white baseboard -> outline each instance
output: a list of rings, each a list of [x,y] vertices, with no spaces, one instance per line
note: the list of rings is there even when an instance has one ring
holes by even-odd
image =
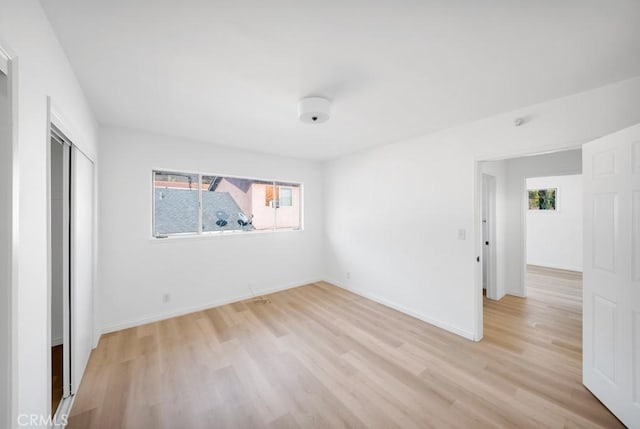
[[[529,262],[528,260],[527,265],[532,265],[542,267],[555,269],[567,271],[582,272],[583,268],[581,267],[564,265],[560,264],[554,264],[539,262]]]
[[[527,297],[526,293],[524,293],[517,291],[507,291],[505,295],[509,295],[514,296],[521,298],[527,298]]]
[[[253,296],[249,293],[232,297],[228,297],[193,306],[185,307],[168,312],[154,315],[150,315],[139,318],[112,324],[102,328],[98,337],[95,342],[96,347],[101,335],[135,327],[179,316],[225,305],[252,298],[254,296],[260,296],[309,284],[322,281],[318,278],[306,281],[291,283],[270,288],[256,290]]]
[[[255,291],[256,296],[268,294],[297,287],[308,284],[324,281],[401,312],[415,318],[470,340],[474,341],[478,340],[473,332],[467,331],[450,324],[425,315],[417,312],[406,307],[365,291],[348,287],[334,280],[313,279],[306,281],[293,283]],[[169,312],[160,314],[147,316],[113,324],[102,328],[101,332],[96,340],[95,344],[97,344],[101,335],[135,327],[191,313],[221,306],[252,298],[252,294],[243,294],[237,296],[220,299],[195,306],[186,307]]]
[[[461,329],[446,322],[441,321],[417,312],[406,307],[395,303],[383,298],[365,291],[346,286],[334,280],[326,280],[326,282],[334,285],[351,292],[396,310],[400,312],[447,331],[473,341],[479,341],[480,339],[476,338],[475,333]]]
[[[487,295],[486,298],[491,300],[494,301],[499,301],[505,297],[508,293],[503,293],[503,294],[495,298],[493,298]]]

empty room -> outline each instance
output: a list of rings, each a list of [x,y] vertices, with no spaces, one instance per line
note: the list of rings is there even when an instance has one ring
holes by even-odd
[[[0,428],[537,428],[640,428],[640,4],[635,0],[585,1],[428,0],[420,1],[301,1],[0,0]]]

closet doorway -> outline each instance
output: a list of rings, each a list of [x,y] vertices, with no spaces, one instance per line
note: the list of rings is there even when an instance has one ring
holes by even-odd
[[[51,284],[50,300],[51,352],[51,415],[55,415],[63,399],[69,398],[71,394],[70,388],[71,382],[71,337],[70,333],[71,275],[71,143],[53,124],[51,128],[50,152],[50,243],[51,264],[50,268]]]
[[[51,413],[55,422],[64,422],[72,401],[82,378],[93,344],[93,291],[95,264],[94,258],[95,238],[95,162],[76,145],[77,135],[69,133],[58,116],[52,112],[50,130],[49,173],[49,254],[50,270],[49,305],[50,340],[49,347]]]

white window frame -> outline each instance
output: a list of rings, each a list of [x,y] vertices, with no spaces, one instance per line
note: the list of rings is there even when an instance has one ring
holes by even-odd
[[[238,235],[296,231],[304,231],[304,183],[294,180],[270,179],[230,174],[223,174],[200,172],[194,172],[171,168],[151,168],[151,215],[150,234],[152,240],[160,240],[217,236],[226,235]],[[286,207],[293,207],[293,187],[298,186],[300,190],[299,193],[299,218],[300,220],[298,228],[277,228],[277,206],[274,210],[274,219],[273,228],[260,230],[241,230],[205,231],[203,230],[202,181],[203,176],[210,176],[226,178],[242,179],[269,182],[275,187],[291,189],[292,194],[291,205]],[[155,173],[164,173],[188,176],[197,176],[198,180],[197,184],[198,194],[198,228],[197,232],[172,233],[168,234],[155,234]],[[285,183],[294,186],[279,186],[278,183]]]

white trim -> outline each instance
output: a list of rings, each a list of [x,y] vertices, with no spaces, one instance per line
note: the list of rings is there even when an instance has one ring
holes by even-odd
[[[18,406],[17,402],[18,392],[17,374],[18,352],[17,341],[18,275],[19,198],[18,128],[18,63],[17,58],[6,50],[4,41],[0,39],[0,66],[2,74],[6,77],[8,92],[8,130],[9,138],[5,143],[9,148],[9,156],[3,166],[9,173],[8,187],[8,204],[4,207],[7,211],[7,220],[8,258],[6,283],[3,287],[7,287],[7,299],[3,317],[6,322],[6,326],[0,326],[0,329],[6,329],[6,344],[0,344],[6,354],[7,360],[6,365],[0,369],[6,379],[7,384],[0,387],[6,396],[5,407],[6,415],[0,415],[0,426],[12,427],[15,420]]]
[[[481,208],[482,176],[480,162],[495,161],[557,153],[581,149],[586,140],[578,142],[568,143],[561,147],[543,146],[535,150],[518,150],[491,155],[479,156],[474,158],[474,232],[477,257],[482,255],[482,223]],[[476,338],[482,339],[483,333],[483,318],[482,271],[481,264],[476,264],[473,294],[475,303],[474,307],[475,333]],[[521,230],[525,236],[522,242],[522,255],[520,280],[524,293],[513,292],[508,286],[505,294],[526,298],[525,276],[526,270],[526,215],[528,211],[528,194],[524,191],[521,196],[522,200],[521,220]],[[568,175],[580,173],[563,173],[554,175]],[[522,187],[526,190],[526,176]]]
[[[592,140],[582,140],[580,141],[566,144],[562,146],[546,145],[541,146],[535,150],[531,149],[522,149],[511,151],[507,151],[490,155],[482,155],[474,157],[476,162],[494,161],[507,160],[516,158],[545,155],[562,152],[581,149],[583,144]],[[531,176],[534,177],[546,177],[544,176]]]
[[[227,178],[243,179],[259,181],[281,183],[300,185],[304,184],[296,180],[266,178],[253,176],[246,176],[238,174],[228,173],[214,173],[203,171],[196,171],[189,169],[182,170],[179,168],[158,168],[154,167],[150,170],[155,171],[187,175],[192,175],[211,176]]]
[[[504,296],[508,295],[510,296],[514,296],[520,298],[527,298],[527,297],[526,293],[523,294],[516,291],[516,292],[511,291],[513,292],[508,292],[503,295]]]
[[[11,379],[10,414],[11,423],[17,418],[18,410],[18,383],[17,379],[18,353],[18,288],[19,284],[18,280],[19,254],[20,220],[20,172],[18,130],[19,111],[18,100],[19,87],[18,80],[19,58],[9,55],[11,59],[9,66],[9,74],[11,107],[13,172],[12,177],[12,216],[11,285],[11,307],[10,322],[11,326],[10,363]]]
[[[474,196],[473,216],[474,222],[474,269],[474,279],[472,293],[473,299],[475,303],[472,314],[474,323],[474,331],[473,340],[480,341],[483,337],[483,277],[482,256],[483,252],[482,233],[483,229],[482,222],[482,199],[483,175],[480,161],[476,160],[474,163],[473,170],[474,184],[473,182]]]
[[[428,316],[410,309],[404,306],[395,303],[386,299],[357,288],[348,287],[334,280],[324,280],[326,282],[363,297],[415,318],[432,325],[452,333],[463,337],[472,341],[480,341],[473,332],[464,330],[450,324]]]
[[[215,300],[207,303],[183,308],[162,314],[152,315],[113,324],[102,328],[101,335],[160,321],[237,302],[259,296],[265,295],[323,281],[331,284],[381,304],[405,314],[465,338],[474,341],[480,341],[476,337],[473,332],[464,330],[448,323],[427,316],[385,299],[361,290],[346,286],[334,280],[325,280],[317,278],[309,281],[299,282],[258,290],[253,294],[244,294],[232,297]]]
[[[283,228],[278,229],[258,230],[236,230],[214,231],[205,231],[200,234],[196,233],[172,234],[163,238],[153,237],[148,238],[148,241],[153,242],[170,242],[176,240],[197,240],[209,237],[209,238],[218,237],[238,237],[265,234],[295,232],[304,232],[304,229]]]
[[[3,43],[0,39],[0,72],[1,72],[7,76],[9,76],[10,63],[12,59],[8,52],[2,47]]]
[[[561,265],[555,264],[551,264],[544,262],[537,262],[527,261],[527,265],[535,266],[545,268],[549,268],[566,271],[570,271],[574,272],[581,273],[583,272],[583,268],[581,267]]]
[[[52,355],[51,351],[52,343],[52,286],[53,282],[52,269],[53,264],[52,259],[52,200],[52,179],[52,163],[51,140],[52,136],[51,127],[51,101],[49,96],[46,100],[47,107],[46,140],[46,239],[46,297],[47,301],[46,308],[46,321],[47,339],[46,362],[47,368],[46,372],[47,376],[47,386],[52,386]],[[47,404],[52,403],[52,393],[51,389],[47,389]]]
[[[101,329],[101,335],[110,333],[172,318],[225,305],[230,304],[260,296],[295,288],[322,281],[319,277],[311,280],[299,282],[290,283],[265,289],[255,290],[254,294],[248,293],[230,297],[215,300],[193,306],[185,307],[161,314],[151,315],[112,324]],[[96,344],[100,341],[98,337]]]
[[[51,97],[49,95],[47,98],[49,105],[49,115],[50,113],[49,123],[53,124],[70,142],[71,144],[93,163],[96,165],[97,155],[86,152],[79,144],[88,140],[81,134],[73,124],[73,122],[68,119],[58,107]]]

